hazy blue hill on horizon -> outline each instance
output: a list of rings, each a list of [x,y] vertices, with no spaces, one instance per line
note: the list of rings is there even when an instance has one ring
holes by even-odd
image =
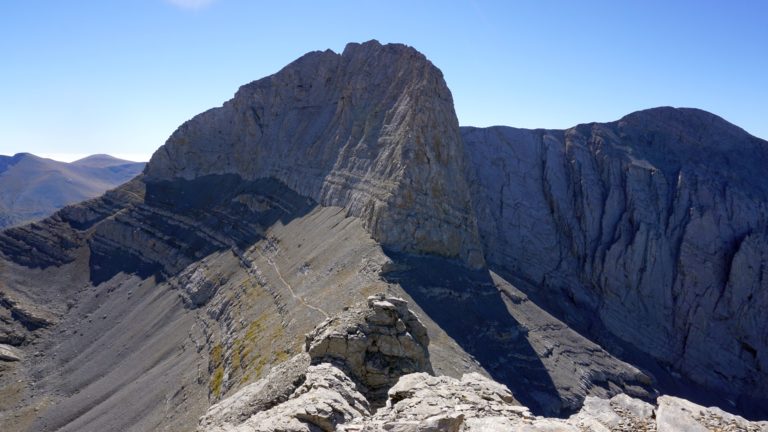
[[[64,206],[92,198],[131,179],[140,173],[146,163],[121,160],[108,155],[94,155],[69,163],[61,162],[36,156],[29,153],[20,153],[12,156],[0,156],[0,229],[33,221],[46,217]]]

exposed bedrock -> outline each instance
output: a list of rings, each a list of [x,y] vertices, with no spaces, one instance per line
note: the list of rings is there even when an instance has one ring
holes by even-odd
[[[265,378],[245,387],[233,395],[210,408],[200,422],[200,431],[312,431],[316,430],[333,431],[341,424],[369,416],[373,410],[384,405],[387,399],[387,393],[403,375],[418,372],[433,372],[429,359],[427,330],[413,311],[409,310],[405,300],[379,293],[368,298],[366,303],[352,305],[335,316],[327,319],[306,335],[304,351],[271,371]]]
[[[231,250],[238,255],[263,237],[266,229],[279,221],[283,223],[306,214],[317,205],[312,200],[297,194],[278,181],[266,178],[247,182],[235,174],[222,175],[209,175],[191,180],[180,179],[146,184],[145,201],[138,203],[95,226],[89,242],[90,250],[91,278],[96,284],[108,280],[120,271],[135,273],[145,277],[156,274],[161,280],[176,275],[191,264],[216,251]],[[195,287],[188,294],[190,304],[203,305],[222,282],[213,280],[207,286],[199,285],[204,282],[193,274],[183,275],[185,286]]]
[[[184,123],[153,156],[145,171],[148,184],[178,179],[193,179],[212,174],[235,174],[247,180],[271,177],[279,180],[293,190],[324,205],[344,207],[349,215],[360,217],[375,239],[387,247],[397,250],[432,253],[461,259],[472,267],[481,267],[483,263],[468,187],[462,173],[464,168],[463,146],[451,95],[439,70],[421,54],[412,48],[396,44],[382,45],[374,40],[363,44],[349,44],[341,55],[330,51],[309,53],[273,75],[241,87],[233,99]]]
[[[391,431],[414,432],[527,431],[599,432],[618,431],[700,431],[717,430],[758,432],[768,430],[767,422],[750,422],[716,408],[706,408],[678,398],[663,396],[658,399],[658,406],[621,394],[609,399],[587,398],[582,409],[567,419],[536,417],[518,402],[507,387],[478,373],[468,373],[459,378],[432,375],[428,362],[423,362],[428,342],[426,330],[403,299],[380,294],[368,298],[368,305],[356,305],[325,321],[307,335],[306,351],[276,367],[265,377],[212,406],[199,421],[198,432],[288,432],[343,431],[368,432]],[[370,390],[379,387],[381,380],[366,375],[363,358],[383,351],[385,337],[401,347],[390,354],[388,363],[396,373],[379,392]],[[383,395],[383,403],[375,402]]]
[[[564,131],[524,130],[505,127],[463,128],[473,200],[486,257],[491,267],[527,286],[529,293],[571,324],[599,338],[606,330],[696,382],[729,394],[729,398],[749,410],[750,397],[758,410],[768,396],[768,327],[764,323],[768,304],[768,224],[768,181],[763,173],[768,163],[768,144],[711,114],[693,109],[660,108],[631,114],[614,123],[581,125]]]
[[[425,326],[407,307],[407,303],[402,299],[378,294],[368,298],[367,308],[358,306],[347,310],[337,316],[322,323],[307,335],[305,349],[312,359],[312,363],[333,362],[342,362],[353,378],[365,386],[367,399],[374,405],[385,403],[387,390],[395,384],[400,376],[410,373],[423,371],[432,372],[428,349],[429,340]]]

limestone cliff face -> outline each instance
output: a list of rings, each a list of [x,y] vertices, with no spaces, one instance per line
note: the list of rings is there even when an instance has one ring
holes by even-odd
[[[247,180],[271,177],[279,180],[295,191],[324,205],[345,207],[350,215],[360,217],[374,238],[387,247],[397,250],[433,253],[460,258],[474,268],[483,265],[467,183],[459,173],[464,169],[463,146],[451,96],[440,71],[414,49],[398,44],[384,45],[372,41],[362,44],[349,44],[341,55],[330,51],[309,53],[273,75],[244,86],[223,106],[203,113],[182,125],[154,155],[146,170],[146,179],[149,184],[182,178],[189,180],[211,174],[235,174]]]
[[[631,114],[614,123],[581,125],[564,131],[526,130],[503,127],[462,129],[471,168],[472,194],[487,259],[492,266],[524,280],[573,323],[599,334],[602,327],[695,381],[739,395],[768,398],[768,329],[763,322],[768,305],[768,236],[768,181],[764,175],[768,162],[768,144],[713,115],[699,110],[660,108]]]

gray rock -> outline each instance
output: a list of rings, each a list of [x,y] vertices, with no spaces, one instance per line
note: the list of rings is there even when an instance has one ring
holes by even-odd
[[[417,373],[404,376],[388,393],[389,397],[386,407],[378,410],[368,424],[385,430],[391,426],[406,422],[420,425],[417,430],[432,430],[425,426],[438,421],[448,422],[454,430],[465,430],[460,428],[464,422],[474,418],[499,417],[520,419],[533,417],[527,409],[519,405],[506,387],[476,373],[466,374],[460,380],[444,376],[435,377],[425,373]]]
[[[681,399],[668,396],[659,397],[658,408],[645,402],[621,394],[609,399],[587,398],[581,411],[566,420],[532,416],[526,408],[518,405],[505,387],[477,374],[466,375],[460,380],[447,377],[433,377],[422,373],[404,376],[397,385],[390,390],[390,398],[385,408],[379,410],[360,424],[347,424],[341,430],[383,431],[388,430],[429,431],[433,430],[482,431],[514,430],[518,431],[590,431],[594,432],[637,431],[765,431],[768,426],[767,422],[750,422],[715,408],[706,408]],[[444,422],[442,427],[434,427],[437,421]]]
[[[655,430],[654,413],[654,407],[648,403],[621,394],[609,399],[601,399],[593,397],[587,397],[582,408],[579,412],[568,419],[568,423],[577,427],[581,430],[585,430],[605,432],[617,430],[638,431],[644,431]]]
[[[765,271],[768,254],[768,185],[763,168],[768,165],[768,144],[711,114],[693,109],[660,108],[634,113],[614,123],[581,125],[567,130],[526,130],[503,127],[463,129],[473,201],[487,261],[495,271],[525,283],[534,300],[542,303],[575,328],[603,341],[604,329],[694,381],[728,396],[750,396],[759,400],[768,398],[768,339],[763,313],[768,307],[768,278]]]
[[[0,361],[12,362],[21,361],[21,354],[19,350],[11,346],[3,344],[0,344]]]
[[[340,368],[328,363],[309,366],[306,372],[306,380],[291,394],[289,399],[266,410],[257,410],[243,422],[230,423],[217,416],[219,412],[209,410],[202,422],[199,430],[210,432],[274,432],[278,431],[295,432],[336,431],[338,425],[362,418],[370,414],[368,403],[364,396],[357,390],[356,385]],[[269,380],[274,374],[264,380],[256,383],[257,387],[270,385]],[[243,397],[247,397],[248,393],[241,393],[236,396],[241,402]],[[249,409],[256,408],[250,405]]]
[[[429,340],[426,329],[413,312],[409,310],[404,300],[382,294],[368,297],[367,305],[357,305],[322,323],[307,336],[305,348],[313,363],[332,362],[340,362],[357,382],[361,383],[367,389],[366,396],[375,404],[383,404],[388,389],[394,385],[401,376],[411,373],[424,371],[432,372],[428,349]]]
[[[461,173],[464,168],[463,145],[450,93],[439,70],[413,48],[396,44],[383,45],[372,41],[362,44],[349,44],[341,55],[330,51],[309,53],[273,75],[241,87],[235,97],[222,106],[199,115],[182,125],[153,156],[146,170],[147,182],[154,183],[182,178],[190,180],[213,174],[235,174],[246,180],[271,177],[279,180],[295,191],[324,205],[344,207],[350,215],[360,217],[375,239],[393,249],[458,257],[474,268],[482,266],[483,261],[467,184]]]
[[[381,345],[373,343],[378,336],[402,333],[401,327],[422,329],[403,300],[379,294],[368,298],[367,304],[352,307],[325,321],[307,336],[307,354],[302,354],[275,368],[263,379],[244,388],[210,408],[200,421],[199,432],[265,431],[357,431],[460,432],[505,430],[574,432],[645,431],[718,430],[763,431],[767,424],[750,422],[717,409],[705,408],[681,399],[664,396],[659,399],[659,408],[622,394],[606,400],[588,396],[581,411],[566,420],[533,416],[527,408],[519,404],[507,387],[477,373],[466,374],[460,379],[420,372],[402,375],[387,392],[386,404],[374,411],[370,392],[366,386],[378,384],[365,375],[365,363],[360,352]]]
[[[183,271],[175,282],[186,303],[193,307],[198,307],[207,303],[213,296],[219,287],[225,285],[227,281],[226,277],[219,271],[201,262],[197,265],[192,265]]]
[[[211,406],[206,413],[200,420],[200,429],[212,432],[226,431],[233,425],[240,424],[256,413],[268,410],[274,406],[287,400],[297,387],[307,380],[307,373],[310,366],[310,359],[308,355],[302,354],[296,356],[272,369],[265,378],[246,386],[227,398]]]
[[[360,420],[371,415],[371,406],[382,405],[390,388],[402,376],[412,372],[431,371],[427,348],[429,342],[426,330],[404,300],[378,293],[368,298],[366,302],[346,309],[337,315],[324,321],[306,336],[306,352],[273,369],[265,378],[247,386],[210,408],[200,421],[199,430],[211,432],[240,431],[334,431],[338,425]],[[448,420],[436,421],[436,427],[443,427]],[[480,386],[476,380],[466,382],[467,386]],[[512,397],[507,390],[507,399]],[[488,391],[499,391],[498,387]]]
[[[26,300],[13,296],[8,292],[0,291],[0,306],[8,310],[13,318],[26,328],[32,330],[51,326],[56,322],[56,318],[54,314]]]
[[[658,432],[688,431],[693,432],[719,431],[730,432],[742,431],[747,432],[763,432],[768,431],[768,422],[750,422],[741,417],[732,415],[718,408],[706,408],[695,404],[683,399],[667,396],[663,396],[658,399],[658,407],[655,413]]]

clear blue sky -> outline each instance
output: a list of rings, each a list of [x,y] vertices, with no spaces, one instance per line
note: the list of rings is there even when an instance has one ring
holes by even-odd
[[[92,153],[108,153],[146,160],[183,121],[230,98],[240,85],[273,73],[305,52],[330,48],[339,53],[348,41],[400,42],[416,47],[441,68],[453,93],[461,125],[563,128],[590,121],[611,121],[635,110],[664,105],[696,107],[711,111],[761,137],[768,138],[768,1],[615,1],[343,1],[269,2],[238,0],[2,0],[0,12],[0,155],[25,151],[65,159]]]

